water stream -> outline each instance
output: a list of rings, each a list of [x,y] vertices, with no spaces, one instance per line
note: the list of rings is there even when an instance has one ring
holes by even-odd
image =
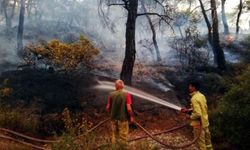
[[[182,108],[174,104],[168,102],[155,96],[145,92],[132,87],[126,86],[125,85],[124,90],[129,92],[129,93],[133,95],[149,101],[165,106],[172,109],[180,111],[181,109]],[[96,86],[95,87],[96,89],[111,90],[115,90],[115,84],[113,82],[105,81],[98,81],[99,84]]]

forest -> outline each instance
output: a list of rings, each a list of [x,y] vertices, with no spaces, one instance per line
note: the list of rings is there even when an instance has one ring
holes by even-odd
[[[25,150],[29,149],[52,150],[106,150],[121,149],[142,150],[183,149],[190,150],[199,149],[199,141],[206,129],[201,129],[198,136],[193,135],[194,129],[190,123],[196,108],[193,104],[193,97],[190,93],[190,82],[194,81],[200,84],[200,92],[205,95],[212,144],[214,150],[248,150],[250,146],[250,35],[250,0],[0,0],[0,150]],[[128,103],[125,108],[127,115],[135,117],[135,121],[128,121],[129,132],[126,147],[120,143],[114,144],[112,140],[113,124],[108,108],[111,92],[117,90],[116,82],[122,80],[125,84],[124,88],[132,97],[132,111],[128,111]],[[193,108],[190,114],[183,113],[183,108]]]

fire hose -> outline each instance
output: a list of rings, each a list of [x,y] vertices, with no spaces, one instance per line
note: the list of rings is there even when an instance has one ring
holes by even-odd
[[[158,143],[166,147],[173,148],[171,149],[176,149],[185,148],[190,146],[196,142],[200,136],[202,129],[200,130],[199,134],[200,135],[196,137],[189,143],[181,145],[171,145],[167,143],[165,143],[161,141],[155,137],[153,136],[155,135],[153,135],[138,123],[136,122],[135,121],[136,126],[137,126],[141,129],[152,139]],[[172,131],[174,131],[173,129]]]
[[[149,137],[158,143],[166,147],[172,148],[173,149],[177,149],[186,148],[192,145],[197,141],[201,134],[202,130],[201,128],[200,131],[197,137],[196,137],[190,142],[185,144],[179,145],[173,145],[166,143],[163,142],[156,138],[155,136],[158,135],[165,133],[171,132],[182,128],[188,125],[189,124],[185,124],[172,128],[158,133],[152,134],[143,127],[137,122],[135,122],[135,125],[139,128],[143,130],[147,135],[148,136],[144,136],[128,140],[128,142],[130,142],[145,138]],[[109,120],[111,119],[107,119],[101,122],[91,129],[91,131],[92,131],[98,127],[105,123]],[[105,145],[107,145],[106,143]],[[99,147],[101,147],[100,145]]]
[[[57,141],[48,140],[44,140],[32,137],[19,133],[8,129],[2,128],[0,128],[0,131],[4,131],[4,132],[12,134],[26,139],[41,143],[54,143]]]
[[[0,138],[7,140],[8,140],[19,143],[32,148],[40,150],[49,150],[43,147],[38,146],[30,143],[19,140],[16,139],[11,137],[0,134]]]
[[[16,132],[8,129],[2,128],[0,128],[0,131],[4,132],[8,134],[10,134],[27,139],[31,141],[40,143],[49,144],[55,143],[61,141],[59,140],[45,140],[32,137]],[[31,147],[35,149],[42,150],[47,150],[50,148],[46,148],[39,146],[35,145],[31,143],[26,142],[13,138],[12,137],[1,134],[0,133],[0,138],[3,139],[8,140],[25,145],[26,146]],[[88,133],[91,132],[108,121],[111,119],[109,118],[102,121],[87,131]],[[76,138],[78,138],[83,135],[80,135]]]
[[[162,132],[151,134],[154,136],[162,134],[171,132],[177,130],[181,129],[182,128],[183,128],[189,124],[184,124],[176,127],[174,127],[172,128],[167,130],[161,131]],[[148,136],[150,135],[147,135],[143,136],[135,138],[134,138],[127,141],[130,142],[142,139],[150,137]]]
[[[171,132],[182,128],[186,126],[187,126],[187,124],[183,124],[183,125],[172,128],[158,133],[152,134],[143,127],[137,122],[135,122],[135,125],[146,133],[148,135],[140,137],[128,140],[128,142],[130,142],[138,140],[149,137],[158,143],[166,147],[173,148],[171,149],[176,149],[185,148],[190,146],[196,142],[199,137],[201,133],[202,129],[200,131],[199,136],[195,137],[191,142],[181,145],[171,145],[167,143],[165,143],[156,138],[155,136],[158,135],[165,133]],[[44,140],[28,136],[11,130],[3,128],[0,128],[0,132],[1,131],[21,137],[32,141],[41,143],[48,144],[59,142],[59,140]],[[43,150],[48,150],[48,148],[46,148],[39,146],[13,138],[12,137],[0,134],[0,138],[16,142],[36,149]],[[111,119],[109,118],[102,121],[87,131],[89,133],[93,131]],[[78,138],[83,135],[80,135],[75,138]]]
[[[0,131],[4,132],[6,134],[11,134],[15,136],[21,137],[21,138],[29,140],[33,142],[41,143],[45,144],[49,144],[54,143],[59,141],[45,140],[36,138],[22,134],[8,129],[2,128],[0,128]],[[47,150],[49,149],[41,146],[35,145],[31,143],[23,141],[20,140],[6,135],[0,134],[0,138],[3,139],[11,141],[22,144],[22,145],[30,147],[35,149],[42,150]]]

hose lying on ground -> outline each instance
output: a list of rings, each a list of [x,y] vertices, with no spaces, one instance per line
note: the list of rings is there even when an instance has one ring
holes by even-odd
[[[166,133],[181,129],[182,128],[183,128],[189,124],[184,124],[176,127],[174,127],[170,129],[166,130],[156,133],[152,134],[154,136]],[[128,142],[130,142],[142,139],[147,138],[150,136],[148,135],[144,135],[146,136],[136,137],[138,138],[129,139]]]
[[[197,141],[201,134],[202,128],[199,133],[199,136],[195,137],[190,143],[188,143],[181,145],[171,145],[163,142],[159,140],[150,133],[143,127],[138,123],[136,122],[134,123],[141,129],[152,139],[158,143],[166,147],[168,147],[174,149],[179,149],[188,147],[195,143]]]
[[[35,149],[42,150],[50,150],[47,148],[42,147],[35,145],[34,145],[30,143],[18,140],[11,137],[0,134],[0,138],[3,139],[12,141],[18,143],[22,144],[26,146],[31,147]]]
[[[175,149],[185,148],[190,146],[195,143],[198,139],[201,133],[202,129],[200,131],[199,136],[195,137],[190,143],[188,143],[181,145],[171,145],[163,142],[156,138],[155,136],[158,135],[165,133],[171,132],[182,128],[186,126],[187,126],[187,124],[183,124],[183,125],[166,130],[158,133],[152,134],[143,127],[137,122],[135,122],[136,126],[143,130],[143,131],[148,135],[140,137],[132,139],[131,139],[127,142],[130,142],[138,140],[149,137],[158,143],[166,147],[172,148]],[[3,128],[0,128],[0,131],[5,131],[3,132],[9,133],[35,142],[46,143],[50,144],[53,143],[59,142],[59,140],[54,141],[50,140],[44,140],[28,136],[11,130]],[[18,140],[8,136],[0,134],[0,138],[9,140],[20,143],[27,146],[41,150],[48,150],[48,147],[47,149],[39,146],[34,145],[30,143]],[[87,131],[89,133],[93,131],[111,119],[109,118],[102,121]],[[84,135],[80,135],[75,138],[78,138]]]
[[[37,142],[44,143],[54,143],[59,141],[45,140],[44,140],[28,136],[14,131],[8,129],[2,128],[0,128],[0,131],[4,131],[4,132],[12,134],[26,139]]]
[[[50,144],[55,143],[61,141],[59,140],[45,140],[32,137],[16,132],[5,128],[0,128],[0,132],[1,131],[5,133],[14,135],[22,138],[27,139],[33,142],[37,142],[46,144]],[[13,141],[24,145],[27,146],[37,149],[42,150],[48,150],[48,147],[47,149],[30,143],[26,142],[13,138],[12,137],[0,134],[0,138],[7,140]],[[109,118],[102,121],[87,131],[89,133],[91,132],[103,124],[110,120],[110,118]],[[81,135],[76,138],[78,138],[83,135]]]
[[[197,141],[201,134],[202,130],[202,129],[200,130],[199,134],[200,135],[196,137],[190,142],[185,144],[179,145],[173,145],[166,143],[163,142],[157,139],[155,136],[158,135],[165,133],[171,132],[183,128],[189,124],[183,124],[183,125],[172,128],[158,133],[152,134],[143,127],[137,122],[135,122],[135,125],[144,131],[147,135],[145,136],[140,137],[128,140],[128,142],[132,142],[138,140],[149,137],[158,143],[166,147],[172,148],[173,149],[177,149],[186,148],[192,145]],[[96,126],[98,127],[94,127],[91,131],[92,131],[103,124],[109,120],[110,119],[107,119],[103,121]],[[97,147],[97,149],[103,147],[110,145],[111,144],[103,144],[105,145],[101,145]]]

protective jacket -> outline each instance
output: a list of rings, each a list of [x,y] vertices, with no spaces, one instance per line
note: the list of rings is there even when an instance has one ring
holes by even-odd
[[[191,126],[193,126],[193,127],[202,125],[203,129],[204,128],[209,126],[208,116],[207,107],[207,103],[206,99],[204,95],[198,91],[197,91],[190,94],[192,98],[191,99],[191,106],[193,111],[190,117],[191,121]]]

